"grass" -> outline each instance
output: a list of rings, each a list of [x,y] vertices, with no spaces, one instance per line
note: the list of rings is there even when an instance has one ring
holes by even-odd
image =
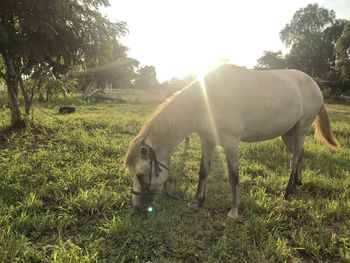
[[[324,145],[314,142],[311,134],[306,138],[303,183],[290,203],[284,200],[283,195],[289,173],[289,156],[280,139],[259,143],[241,144],[240,187],[242,219],[235,221],[230,220],[225,216],[230,207],[231,197],[222,149],[216,148],[207,191],[207,199],[203,209],[196,212],[189,210],[183,202],[161,197],[156,208],[156,212],[148,217],[135,214],[132,208],[131,193],[132,178],[124,172],[122,162],[129,143],[149,113],[155,108],[156,104],[112,104],[92,103],[78,97],[68,101],[42,105],[44,110],[58,119],[52,118],[37,108],[34,112],[33,124],[25,130],[9,133],[4,128],[9,124],[8,109],[0,108],[0,262],[350,262],[350,176],[349,172],[350,154],[350,105],[328,105],[336,136],[342,145],[341,151],[331,151]],[[189,148],[185,153],[183,144],[178,145],[171,158],[171,176],[167,185],[168,191],[188,200],[194,196],[200,159],[199,139],[192,134]],[[67,115],[56,115],[58,104],[76,104],[78,113]]]

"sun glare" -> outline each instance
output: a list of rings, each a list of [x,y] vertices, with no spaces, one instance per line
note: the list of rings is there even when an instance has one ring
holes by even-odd
[[[138,59],[142,65],[152,65],[156,66],[157,76],[159,81],[169,80],[173,77],[181,77],[198,72],[203,73],[219,64],[224,60],[237,65],[251,68],[256,64],[256,60],[262,55],[264,50],[284,50],[284,45],[279,39],[279,33],[283,25],[289,21],[295,9],[299,7],[302,0],[297,0],[286,3],[282,1],[229,1],[225,0],[207,1],[187,1],[183,0],[169,1],[154,0],[150,1],[136,1],[139,8],[135,9],[136,0],[130,0],[122,3],[114,4],[106,11],[110,17],[127,22],[130,32],[122,41],[129,47],[129,56]],[[272,10],[280,10],[278,14],[272,11],[268,16],[266,12]],[[276,19],[281,19],[277,24]],[[292,7],[286,9],[286,5]]]
[[[199,82],[201,87],[203,98],[206,107],[208,118],[209,116],[210,127],[211,125],[211,130],[214,136],[214,138],[217,144],[219,144],[219,138],[216,125],[215,124],[214,118],[213,116],[211,107],[210,102],[208,99],[204,77],[204,75],[197,75],[198,82]]]

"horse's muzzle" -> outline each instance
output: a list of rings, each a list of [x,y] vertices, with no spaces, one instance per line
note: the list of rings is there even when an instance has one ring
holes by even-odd
[[[150,207],[154,207],[155,199],[156,201],[156,196],[152,195],[133,195],[133,205],[136,210],[140,212],[147,212]]]

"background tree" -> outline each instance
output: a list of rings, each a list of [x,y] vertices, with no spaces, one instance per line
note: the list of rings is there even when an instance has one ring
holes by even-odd
[[[336,69],[336,61],[335,44],[341,35],[346,21],[344,20],[336,19],[334,11],[321,7],[316,4],[310,4],[304,8],[299,9],[294,15],[292,20],[281,30],[280,35],[281,39],[290,50],[284,57],[280,52],[265,51],[262,57],[258,59],[256,68],[276,69],[279,68],[293,68],[305,72],[323,83],[327,83],[334,93],[338,89],[342,89],[343,84],[340,83],[339,74]]]
[[[336,68],[340,74],[341,75],[341,79],[345,82],[350,82],[350,22],[347,22],[342,33],[341,37],[337,40],[336,45],[336,53],[337,55]]]
[[[285,26],[280,33],[280,37],[283,42],[289,47],[296,43],[303,42],[310,36],[315,36],[320,35],[327,26],[333,25],[335,18],[335,12],[322,7],[319,7],[318,4],[308,4],[305,8],[301,8],[297,11],[295,13],[290,23]]]
[[[139,62],[135,59],[127,57],[127,48],[115,41],[111,43],[107,43],[105,50],[100,56],[89,61],[84,71],[80,76],[81,87],[84,91],[86,95],[94,94],[104,90],[108,86],[113,86],[113,88],[132,88],[134,80],[139,76],[136,72]]]
[[[2,77],[4,74],[4,65],[2,57],[0,55],[0,87],[3,87],[4,83],[4,79]]]
[[[287,65],[289,68],[293,68],[301,70],[313,76],[325,79],[335,78],[335,61],[336,59],[334,49],[336,40],[340,35],[345,22],[342,20],[334,20],[332,25],[327,27],[321,31],[314,35],[306,35],[298,42],[294,43],[289,53],[286,57],[287,61]]]
[[[257,69],[283,69],[287,67],[287,62],[283,55],[281,51],[276,52],[270,51],[264,51],[264,52],[263,56],[258,59],[257,64],[255,67]]]
[[[158,84],[155,67],[153,66],[147,66],[140,68],[138,71],[138,76],[135,81],[135,87],[138,89],[149,89],[158,87],[159,84]]]
[[[35,92],[38,96],[41,102],[45,100],[48,101],[55,95],[60,93],[66,96],[70,93],[76,90],[78,86],[77,78],[72,77],[68,75],[63,76],[58,78],[49,70],[42,71],[40,70],[35,70],[31,77],[25,80],[25,84],[26,88],[31,90],[31,96],[33,97]],[[29,110],[31,105],[31,103],[26,103],[25,108],[26,114],[29,114]]]
[[[47,68],[58,78],[74,66],[85,63],[90,58],[96,57],[103,49],[106,42],[115,41],[120,36],[127,32],[125,24],[121,22],[113,23],[100,14],[98,7],[102,5],[108,5],[108,0],[54,0],[50,1],[42,0],[21,0],[17,1],[0,1],[0,54],[4,62],[4,68],[1,72],[1,76],[6,82],[8,93],[8,101],[11,111],[11,124],[15,126],[23,124],[18,103],[19,89],[23,95],[27,104],[31,96],[31,90],[24,85],[23,79],[31,76],[37,68]]]
[[[281,40],[284,42],[287,47],[291,47],[290,53],[287,57],[289,67],[299,69],[313,76],[324,77],[332,70],[332,61],[334,61],[334,43],[327,38],[325,29],[335,25],[335,15],[334,11],[318,6],[318,4],[310,4],[303,8],[299,9],[294,15],[292,20],[284,27],[280,33]]]
[[[166,95],[166,97],[170,97],[172,95],[176,92],[184,88],[193,82],[198,78],[193,73],[182,78],[175,78],[175,77],[170,80],[165,81],[158,86],[163,89],[167,89],[168,91]]]

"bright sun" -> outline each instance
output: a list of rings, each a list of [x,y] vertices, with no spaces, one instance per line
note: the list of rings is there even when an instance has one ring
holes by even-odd
[[[164,1],[158,0],[142,1],[131,0],[127,1],[115,1],[111,2],[112,6],[105,11],[109,17],[127,22],[130,32],[122,41],[130,50],[128,55],[140,61],[142,65],[154,65],[156,68],[158,80],[163,81],[172,77],[182,77],[189,74],[206,72],[224,61],[250,68],[256,64],[256,59],[262,55],[263,50],[280,50],[284,48],[279,39],[278,35],[283,23],[276,23],[276,16],[266,14],[263,10],[276,8],[280,10],[287,10],[283,1],[268,2],[264,1],[254,1],[254,9],[251,1],[226,1],[222,0],[194,1],[179,0],[175,1]],[[289,17],[282,11],[278,14],[279,18],[283,16]]]

